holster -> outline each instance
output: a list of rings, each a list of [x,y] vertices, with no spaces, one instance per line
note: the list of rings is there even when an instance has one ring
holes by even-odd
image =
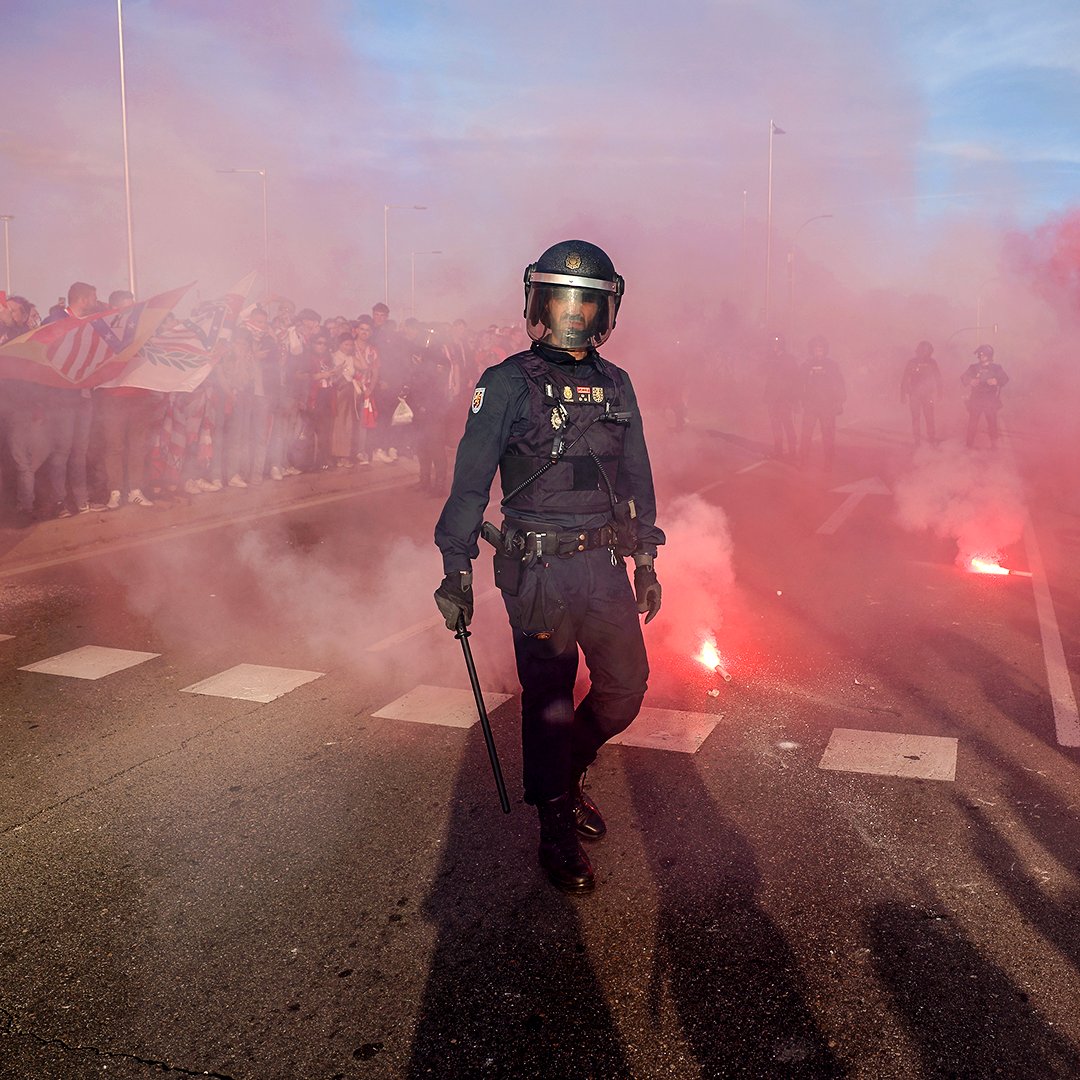
[[[484,521],[480,535],[494,547],[493,566],[495,584],[504,595],[517,596],[520,590],[524,571],[535,559],[535,555],[526,549],[524,531],[508,528],[501,530],[489,522]]]
[[[615,551],[616,555],[623,558],[628,557],[637,549],[638,541],[637,514],[635,503],[632,496],[615,502],[612,507],[614,526],[616,534]]]

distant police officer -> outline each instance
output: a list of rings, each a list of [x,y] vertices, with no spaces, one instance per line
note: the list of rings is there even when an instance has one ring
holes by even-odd
[[[1000,392],[1010,379],[999,363],[993,361],[994,349],[990,344],[979,345],[975,353],[976,362],[970,365],[961,377],[961,382],[968,389],[967,406],[969,417],[966,435],[966,446],[973,448],[981,417],[985,417],[986,426],[992,448],[996,447],[999,433],[997,419],[997,414],[1001,407]]]
[[[815,425],[820,427],[823,451],[823,465],[826,470],[831,469],[834,460],[836,418],[842,411],[846,393],[843,376],[836,362],[828,356],[829,346],[825,337],[817,336],[808,342],[809,357],[800,367],[800,395],[803,412],[800,446],[800,456],[803,463],[808,463]]]
[[[907,361],[901,379],[901,401],[910,405],[913,439],[917,446],[921,441],[921,425],[925,420],[926,435],[932,446],[937,444],[934,407],[935,398],[940,398],[942,391],[942,382],[939,367],[933,356],[933,345],[928,341],[920,341],[915,348],[915,355]]]
[[[553,884],[569,892],[587,891],[594,886],[594,871],[579,839],[599,839],[607,831],[603,819],[584,789],[584,776],[602,745],[629,725],[638,713],[647,687],[648,665],[638,614],[650,621],[660,609],[661,591],[652,563],[664,535],[656,526],[653,481],[637,401],[629,376],[595,351],[613,330],[625,284],[603,249],[575,239],[554,245],[525,270],[525,318],[533,345],[483,372],[476,387],[457,455],[451,492],[434,532],[446,575],[434,597],[450,629],[472,617],[472,569],[494,472],[500,470],[504,521],[499,531],[487,525],[483,536],[495,545],[495,576],[509,615],[522,694],[522,740],[525,801],[537,807],[540,821],[539,862]],[[580,648],[591,675],[591,688],[575,710],[574,691]],[[632,589],[623,562],[632,556],[636,567]]]
[[[764,398],[767,408],[773,436],[775,457],[782,458],[785,453],[785,439],[788,456],[793,460],[796,455],[796,436],[794,422],[794,410],[799,397],[800,375],[798,362],[787,352],[784,336],[777,334],[769,339],[769,353],[765,363],[765,377]]]

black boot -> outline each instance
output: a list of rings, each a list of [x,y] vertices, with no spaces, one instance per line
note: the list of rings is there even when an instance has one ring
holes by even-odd
[[[606,825],[602,816],[596,805],[585,791],[585,777],[588,770],[583,770],[577,777],[572,789],[575,800],[575,824],[578,835],[587,840],[600,840],[606,833]]]
[[[555,799],[537,803],[540,825],[540,843],[538,851],[539,862],[553,885],[567,892],[584,892],[592,890],[595,884],[593,869],[578,839],[575,823],[575,793],[571,790]]]

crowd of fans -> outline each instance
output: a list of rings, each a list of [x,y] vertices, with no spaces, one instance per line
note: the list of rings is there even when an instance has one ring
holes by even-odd
[[[282,480],[303,472],[392,466],[404,453],[417,458],[420,489],[437,496],[447,491],[447,461],[461,431],[478,373],[529,344],[522,331],[494,326],[472,333],[464,320],[432,326],[409,317],[397,326],[384,303],[376,303],[368,316],[323,318],[314,310],[277,297],[243,310],[209,377],[194,391],[164,393],[134,388],[63,389],[12,378],[0,380],[0,465],[3,476],[3,516],[7,524],[22,527],[46,519],[141,507]],[[102,304],[94,287],[78,281],[42,321],[33,305],[19,295],[0,300],[0,345],[44,322],[123,308],[135,303],[131,293],[118,289]]]

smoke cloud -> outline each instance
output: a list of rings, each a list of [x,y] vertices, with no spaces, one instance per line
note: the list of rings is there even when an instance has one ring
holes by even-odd
[[[994,454],[974,454],[959,446],[947,445],[940,449],[922,448],[915,456],[911,470],[898,479],[894,492],[897,517],[902,526],[912,531],[927,530],[939,537],[955,539],[957,545],[957,565],[968,569],[974,557],[997,562],[1004,550],[1021,539],[1026,513],[1020,476],[1009,462]]]

